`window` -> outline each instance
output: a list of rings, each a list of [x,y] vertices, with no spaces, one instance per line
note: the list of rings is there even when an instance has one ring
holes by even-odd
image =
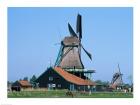
[[[49,83],[51,84],[47,84],[49,89],[54,89],[52,88],[56,87],[56,84],[55,84]]]
[[[58,84],[59,89],[61,86],[61,84]]]
[[[59,80],[61,78],[57,77],[56,76],[56,80]]]
[[[56,87],[56,84],[52,84],[52,87]]]
[[[49,77],[49,81],[53,81],[53,77]]]
[[[49,85],[48,83],[48,89],[53,89],[52,84],[51,82]]]
[[[74,84],[70,84],[70,90],[73,91],[75,89]]]

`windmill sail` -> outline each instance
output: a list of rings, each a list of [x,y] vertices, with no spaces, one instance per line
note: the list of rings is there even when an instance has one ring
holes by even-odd
[[[76,33],[74,31],[69,23],[68,24],[69,31],[71,35],[77,37]]]
[[[92,55],[82,46],[83,49],[90,59],[92,60]]]
[[[83,38],[82,37],[82,16],[79,14],[78,13],[77,20],[76,32],[79,33],[79,39]]]

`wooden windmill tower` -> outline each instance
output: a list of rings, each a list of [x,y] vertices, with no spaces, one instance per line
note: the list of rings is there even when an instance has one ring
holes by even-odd
[[[74,73],[76,75],[81,77],[82,78],[87,78],[84,75],[84,66],[81,59],[81,49],[85,50],[84,51],[91,60],[92,60],[92,56],[83,46],[81,42],[82,36],[82,17],[79,13],[77,16],[76,33],[73,29],[69,23],[68,22],[68,27],[70,34],[70,36],[66,36],[61,42],[61,45],[57,59],[55,63],[55,66],[58,66],[68,71],[69,72]],[[90,70],[91,73],[94,71]]]
[[[111,83],[111,87],[116,88],[117,87],[121,87],[123,84],[122,75],[123,75],[120,70],[119,63],[118,66],[118,70],[113,76]]]

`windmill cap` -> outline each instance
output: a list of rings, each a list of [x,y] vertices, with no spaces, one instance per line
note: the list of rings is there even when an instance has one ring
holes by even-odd
[[[76,37],[70,36],[66,36],[68,37],[65,37],[63,41],[62,41],[64,45],[79,45],[79,39]]]

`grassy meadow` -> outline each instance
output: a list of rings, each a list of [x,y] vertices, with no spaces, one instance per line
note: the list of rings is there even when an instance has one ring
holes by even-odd
[[[132,93],[116,92],[99,92],[87,93],[89,92],[85,93],[77,92],[72,92],[73,96],[71,95],[67,95],[66,92],[68,91],[64,90],[53,90],[41,91],[37,91],[33,90],[35,91],[25,91],[15,92],[17,91],[12,92],[8,92],[8,98],[133,98],[133,94]]]

